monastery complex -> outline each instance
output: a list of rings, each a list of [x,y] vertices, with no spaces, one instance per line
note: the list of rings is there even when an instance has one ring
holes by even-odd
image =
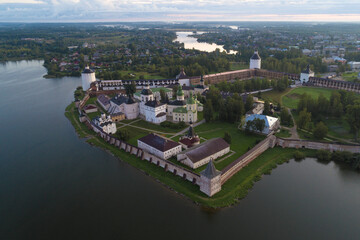
[[[257,118],[265,121],[265,129],[260,133],[267,137],[245,154],[220,171],[216,170],[213,161],[226,156],[230,153],[230,145],[221,136],[211,139],[201,140],[194,130],[193,124],[199,122],[198,113],[203,111],[203,105],[195,98],[196,94],[201,94],[208,90],[207,86],[225,81],[243,80],[258,77],[273,79],[288,78],[295,81],[296,85],[315,86],[346,90],[360,93],[360,84],[315,77],[309,66],[300,74],[294,74],[270,71],[261,69],[261,59],[257,50],[250,60],[250,69],[211,74],[202,76],[188,77],[183,70],[173,79],[133,80],[97,80],[93,71],[87,67],[82,74],[82,86],[86,93],[86,98],[78,103],[80,115],[80,121],[86,124],[109,143],[127,152],[157,165],[199,186],[201,191],[207,195],[212,196],[221,190],[221,186],[237,172],[253,160],[267,149],[276,146],[301,148],[337,150],[346,150],[352,152],[360,152],[359,146],[348,146],[336,144],[322,144],[300,140],[289,140],[275,137],[273,133],[278,129],[280,124],[278,118],[262,115],[261,108],[246,115],[245,121],[250,122]],[[137,139],[137,146],[131,145],[115,137],[116,128],[115,121],[130,120],[139,118],[153,124],[160,124],[166,121],[176,123],[183,122],[189,125],[188,130],[179,136],[178,142],[156,133],[152,133]],[[90,120],[86,114],[92,112],[96,106],[84,105],[91,95],[97,97],[97,102],[106,113]],[[137,90],[134,94],[124,95],[125,85],[134,84]],[[197,174],[191,170],[205,165],[206,169]],[[172,87],[177,85],[176,97],[172,95]],[[160,90],[165,94],[165,99],[161,99]]]

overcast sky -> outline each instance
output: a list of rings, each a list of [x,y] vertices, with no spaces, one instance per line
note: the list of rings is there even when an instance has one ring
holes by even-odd
[[[14,21],[31,22],[57,22],[110,21],[290,21],[337,21],[360,22],[360,0],[249,0],[137,0],[0,0],[0,22]]]

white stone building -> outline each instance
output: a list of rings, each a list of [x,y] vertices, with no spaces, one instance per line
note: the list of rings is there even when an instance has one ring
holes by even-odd
[[[155,134],[152,133],[148,135],[139,139],[138,140],[138,147],[145,151],[158,157],[162,159],[168,159],[173,156],[175,156],[179,153],[181,152],[182,148],[180,144],[171,140],[167,139]]]
[[[106,117],[106,115],[104,114],[102,114],[101,117],[97,117],[92,120],[95,125],[101,129],[102,129],[102,131],[108,134],[115,134],[117,130],[116,125],[112,120],[110,116]]]
[[[194,169],[206,164],[213,160],[214,160],[226,154],[230,151],[230,146],[224,139],[220,138],[215,138],[209,140],[205,142],[190,148],[182,152],[177,155],[177,160],[186,165]]]
[[[146,86],[141,92],[140,113],[144,116],[145,120],[156,124],[166,121],[166,115],[167,105],[156,100],[153,93],[149,87],[150,86]]]
[[[126,119],[134,119],[138,117],[139,115],[139,102],[132,97],[127,97],[126,95],[118,94],[110,100],[110,106],[108,110],[109,113],[112,114],[120,113],[121,112],[125,114]]]

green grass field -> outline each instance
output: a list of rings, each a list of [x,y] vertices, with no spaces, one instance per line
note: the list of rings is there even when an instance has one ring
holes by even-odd
[[[358,79],[358,74],[360,73],[356,72],[347,72],[342,74],[342,78],[346,81],[353,81]]]
[[[140,120],[133,123],[131,125],[140,127],[156,131],[166,133],[176,133],[184,129],[174,129],[167,127],[163,127],[159,125],[148,122],[144,120]],[[188,126],[184,127],[187,128]]]
[[[137,141],[138,139],[143,137],[149,134],[151,132],[144,130],[140,129],[129,126],[128,126],[118,129],[118,131],[125,130],[125,129],[129,131],[130,135],[130,137],[128,141],[127,142],[132,145],[137,146]]]
[[[323,94],[326,98],[330,99],[331,93],[337,90],[330,89],[311,87],[300,87],[290,90],[287,94],[282,97],[282,104],[287,107],[293,109],[297,108],[297,105],[302,94],[306,93],[310,96],[315,99],[317,99],[320,94]]]
[[[284,129],[280,129],[280,132],[276,133],[275,136],[283,138],[287,138],[291,136],[290,132],[289,131],[289,130]]]
[[[282,97],[292,90],[291,88],[287,88],[285,91],[281,92],[277,91],[278,90],[273,90],[266,92],[261,93],[261,99],[266,100],[270,101],[268,102],[276,103],[274,104],[281,103],[282,105]]]

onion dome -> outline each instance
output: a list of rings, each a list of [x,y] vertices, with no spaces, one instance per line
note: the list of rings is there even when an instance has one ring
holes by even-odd
[[[182,87],[183,86],[179,85],[177,93],[177,96],[183,96],[184,94],[183,89],[182,91]]]

